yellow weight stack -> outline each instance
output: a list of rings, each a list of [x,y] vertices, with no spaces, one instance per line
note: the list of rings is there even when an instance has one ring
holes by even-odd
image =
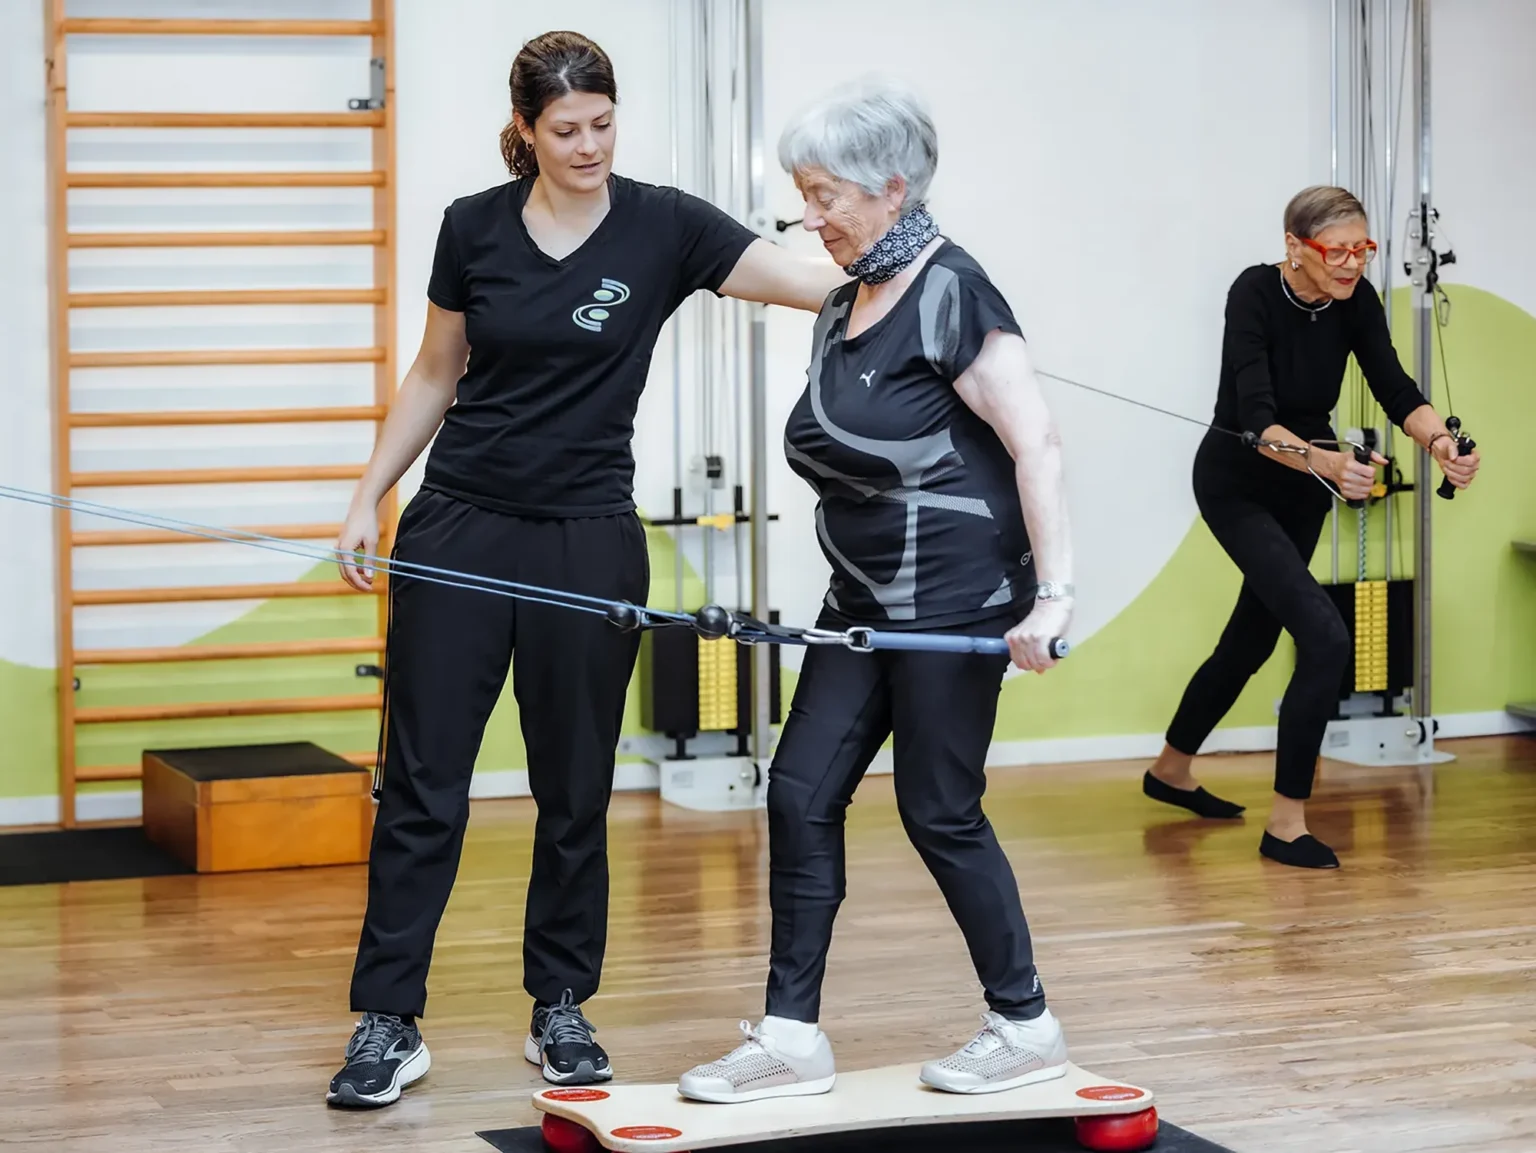
[[[1355,692],[1385,691],[1388,685],[1388,585],[1385,581],[1357,582],[1354,587],[1355,633]]]
[[[737,642],[729,638],[709,638],[699,637],[698,642],[698,694],[699,732],[733,730],[738,722]]]

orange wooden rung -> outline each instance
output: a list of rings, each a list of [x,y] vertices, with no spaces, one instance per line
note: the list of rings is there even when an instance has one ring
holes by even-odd
[[[69,354],[68,365],[73,368],[195,366],[236,365],[285,365],[339,363],[376,363],[385,360],[384,347],[345,349],[299,349],[209,350],[78,353]]]
[[[221,660],[281,658],[376,653],[383,651],[384,641],[377,637],[264,642],[218,645],[196,644],[162,647],[80,650],[74,653],[76,666],[163,663]]]
[[[66,128],[375,128],[384,124],[384,112],[380,110],[351,112],[195,113],[171,112],[72,112],[65,115]]]
[[[130,781],[141,779],[142,772],[139,764],[128,765],[76,766],[74,776],[77,782]]]
[[[71,545],[77,547],[95,547],[174,543],[196,543],[204,539],[171,530],[105,530],[78,532],[71,534]],[[297,524],[288,525],[250,526],[223,530],[231,535],[252,534],[283,539],[301,540],[322,539],[335,541],[342,527],[338,524]]]
[[[338,579],[333,582],[312,581],[268,584],[254,583],[240,585],[116,590],[75,590],[70,600],[77,606],[165,603],[194,603],[229,600],[254,600],[359,595],[364,595]],[[373,593],[383,592],[384,581],[376,579]]]
[[[110,308],[235,305],[325,305],[384,304],[387,296],[383,288],[360,288],[356,289],[312,289],[183,291],[70,293],[68,300],[70,308]]]
[[[223,232],[72,232],[66,237],[69,248],[265,247],[374,246],[384,244],[385,232],[381,229],[367,230],[302,230]]]
[[[261,483],[360,479],[365,469],[365,464],[307,465],[209,469],[127,470],[73,473],[69,479],[74,487],[126,487],[143,485],[188,484]]]
[[[380,707],[381,694],[373,693],[361,695],[342,695],[325,697],[214,702],[193,702],[169,705],[113,706],[76,709],[74,718],[78,724],[107,723],[123,723],[225,717],[282,715],[370,710]]]
[[[74,188],[172,188],[213,187],[381,187],[387,183],[387,173],[380,171],[251,172],[76,172],[65,174],[66,186]]]
[[[72,428],[111,428],[264,424],[364,421],[381,420],[388,412],[383,406],[340,406],[257,410],[234,410],[72,413],[68,419]]]
[[[377,21],[310,20],[107,18],[72,18],[62,21],[62,32],[67,34],[126,35],[270,36],[373,36],[382,33],[382,23]]]
[[[142,763],[129,765],[77,766],[75,773],[75,779],[80,782],[120,781],[140,780],[142,776]],[[341,758],[356,766],[370,768],[375,764],[378,755],[373,751],[341,753]]]

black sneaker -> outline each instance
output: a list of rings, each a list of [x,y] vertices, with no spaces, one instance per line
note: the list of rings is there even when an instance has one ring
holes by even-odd
[[[364,1014],[345,1050],[346,1063],[331,1081],[326,1099],[329,1103],[342,1106],[375,1107],[391,1104],[398,1099],[403,1088],[425,1075],[430,1067],[430,1055],[415,1024],[407,1025],[398,1016],[369,1012]]]
[[[607,1054],[593,1039],[592,1035],[596,1030],[573,1001],[571,991],[567,988],[558,1004],[551,1006],[535,1006],[528,1036],[525,1042],[525,1058],[531,1063],[541,1066],[544,1079],[555,1084],[583,1084],[611,1080],[612,1072]]]

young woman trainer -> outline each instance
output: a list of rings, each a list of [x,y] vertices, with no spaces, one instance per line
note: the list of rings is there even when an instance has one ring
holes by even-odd
[[[593,596],[645,603],[650,585],[646,539],[633,502],[632,424],[655,344],[667,318],[696,290],[815,311],[845,276],[831,261],[789,255],[698,197],[612,173],[617,93],[611,62],[600,47],[574,32],[550,32],[522,46],[510,73],[513,117],[500,142],[512,181],[454,201],[442,219],[429,285],[426,332],[351,504],[337,549],[376,551],[378,504],[435,435],[421,490],[401,516],[395,549],[398,559]],[[361,1016],[326,1099],[342,1105],[386,1106],[431,1065],[419,1028],[434,938],[455,878],[467,818],[470,778],[487,720],[511,668],[537,816],[524,931],[524,988],[535,1001],[524,1052],[552,1083],[583,1083],[611,1078],[610,1063],[580,1007],[598,988],[605,947],[608,894],[606,820],[623,706],[638,651],[638,634],[622,632],[597,615],[397,577],[391,587],[379,805],[369,864],[368,901],[351,985],[350,1008]],[[366,591],[370,573],[343,563],[344,579]]]

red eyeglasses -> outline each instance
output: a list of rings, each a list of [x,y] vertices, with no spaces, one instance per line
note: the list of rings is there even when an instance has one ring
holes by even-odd
[[[1350,255],[1354,255],[1361,266],[1369,264],[1376,254],[1378,249],[1377,243],[1369,239],[1357,246],[1325,246],[1309,238],[1302,238],[1302,243],[1318,252],[1328,267],[1341,267],[1346,263]]]

